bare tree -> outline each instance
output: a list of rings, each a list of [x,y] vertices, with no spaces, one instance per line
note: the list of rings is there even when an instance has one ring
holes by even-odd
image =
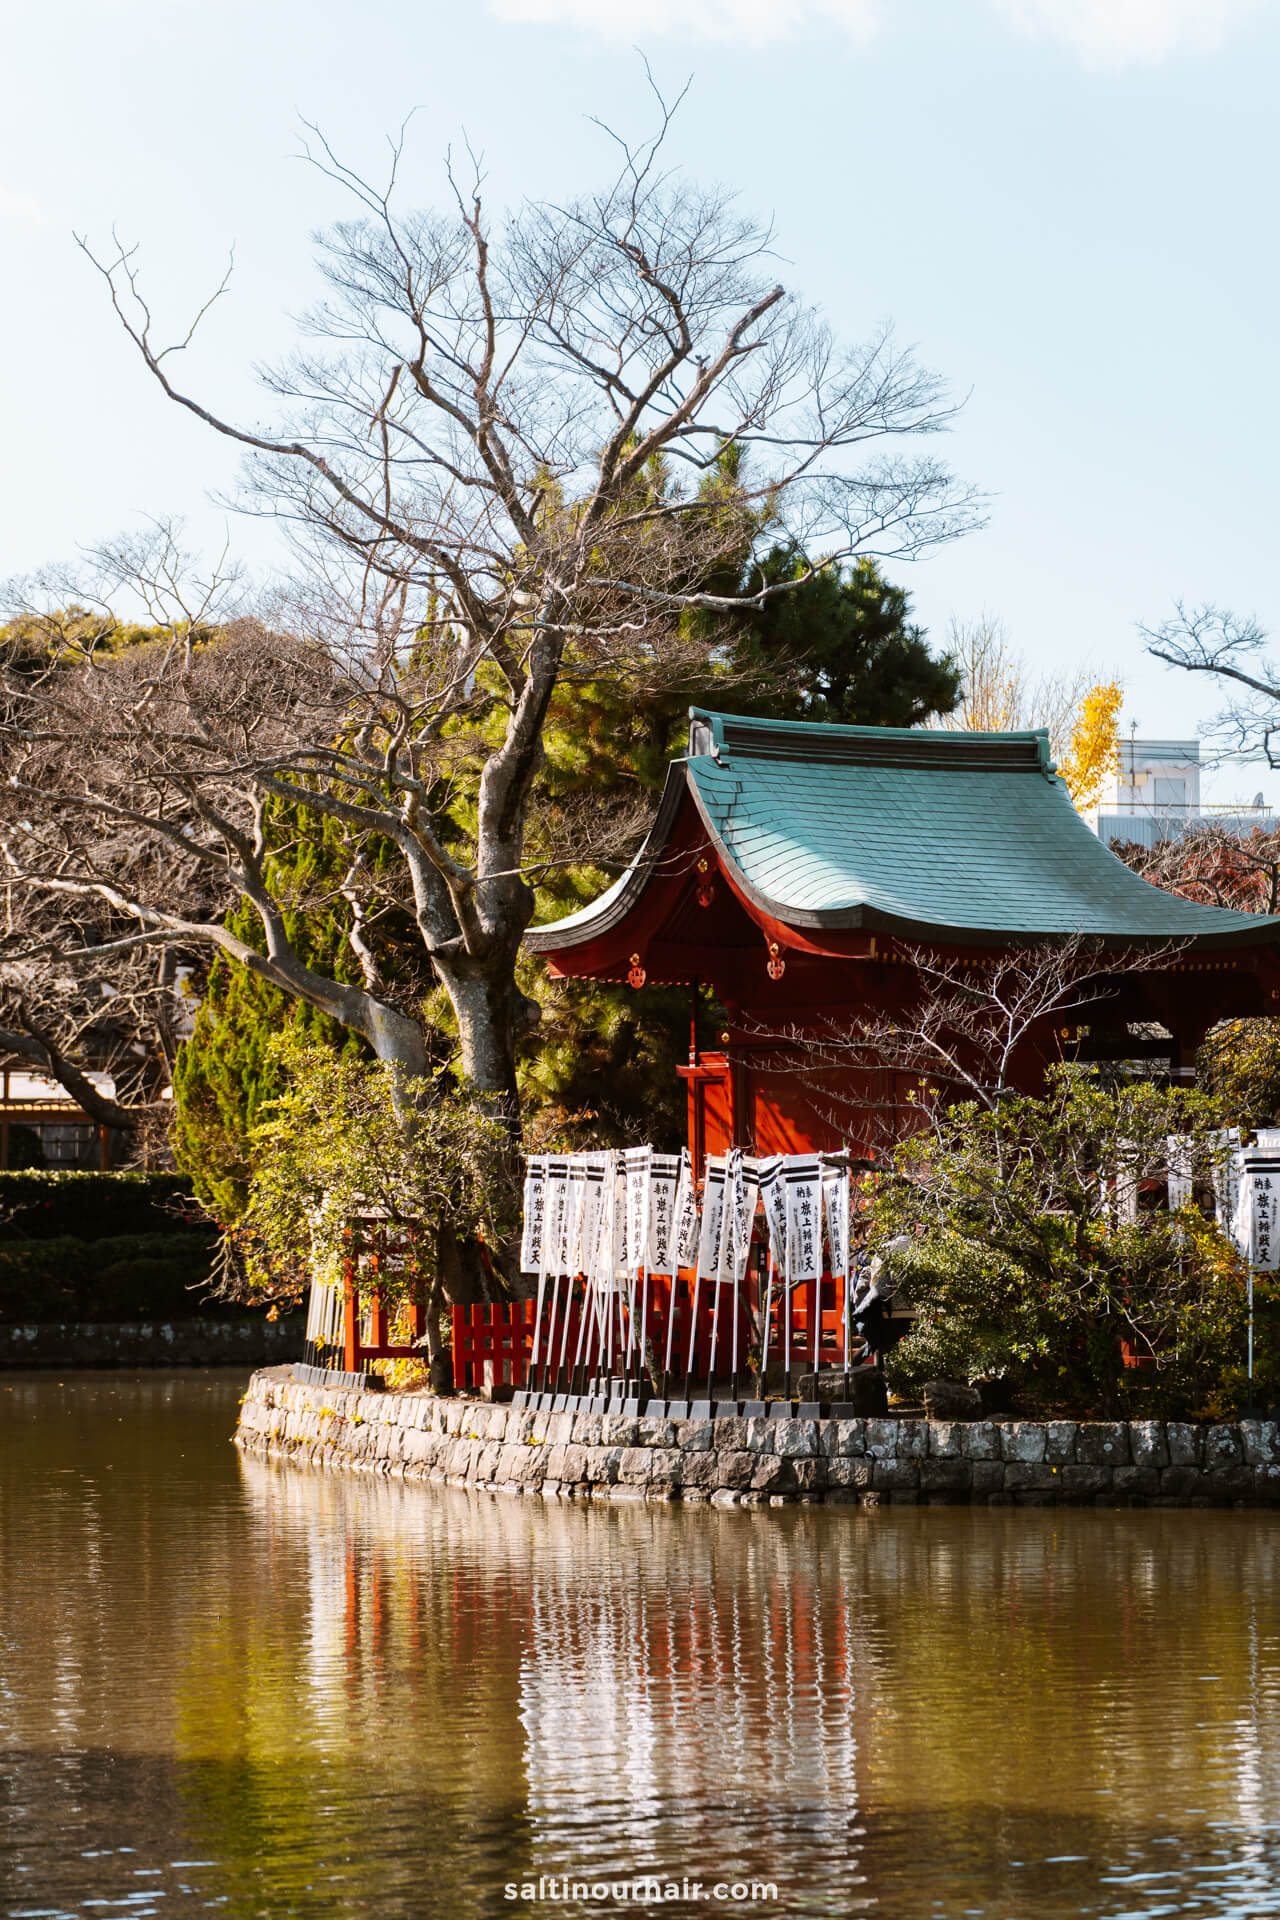
[[[953,617],[948,623],[947,651],[961,671],[962,695],[958,708],[938,722],[944,728],[983,731],[1049,729],[1051,755],[1058,760],[1065,754],[1080,705],[1091,684],[1088,672],[1082,669],[1034,673],[1013,644],[1003,621],[987,612],[968,622]]]
[[[1256,619],[1212,604],[1194,606],[1177,600],[1173,616],[1153,627],[1139,626],[1152,656],[1168,664],[1195,674],[1207,675],[1226,694],[1226,703],[1209,731],[1227,755],[1264,759],[1270,768],[1280,768],[1280,664],[1267,656],[1268,635]]]
[[[1156,840],[1151,847],[1139,842],[1111,842],[1111,850],[1150,883],[1191,900],[1236,911],[1274,914],[1280,911],[1280,833],[1256,827],[1246,831],[1208,820],[1192,823],[1186,831]]]
[[[1025,1088],[1029,1069],[1074,1055],[1091,1027],[1115,1028],[1120,1051],[1131,1037],[1135,1055],[1146,1051],[1151,1032],[1131,1033],[1117,1011],[1117,992],[1127,977],[1169,964],[1183,948],[1172,942],[1141,952],[1110,952],[1097,940],[1079,934],[969,959],[946,958],[920,946],[902,950],[913,971],[911,996],[903,1011],[794,1027],[766,1036],[778,1044],[778,1062],[796,1068],[825,1104],[827,1117],[836,1130],[854,1130],[879,1152],[899,1144],[903,1125],[901,1081],[914,1126],[936,1123],[948,1106],[966,1100],[992,1111],[1011,1093]]]
[[[25,903],[14,958],[86,959],[40,919],[53,901],[101,900],[132,923],[112,949],[210,946],[366,1037],[379,1056],[420,1072],[425,1042],[417,1009],[380,978],[366,924],[390,905],[407,907],[456,1018],[462,1069],[475,1090],[515,1116],[515,1043],[535,1012],[516,984],[516,955],[536,902],[526,871],[526,824],[549,705],[559,683],[576,674],[653,684],[716,646],[691,613],[731,614],[752,602],[721,583],[764,529],[830,561],[856,553],[908,556],[975,525],[980,504],[935,461],[897,444],[944,428],[952,414],[939,382],[882,332],[849,351],[771,275],[771,232],[665,168],[666,108],[655,139],[627,147],[603,191],[563,204],[529,203],[492,227],[476,172],[444,211],[400,212],[396,144],[386,188],[369,185],[314,134],[310,157],[353,198],[353,215],[321,242],[326,292],[294,357],[266,378],[281,420],[272,430],[232,422],[176,384],[175,355],[194,335],[161,345],[130,248],[97,260],[123,328],[164,393],[246,454],[245,505],[287,524],[302,560],[299,584],[275,616],[201,645],[171,530],[106,558],[107,572],[149,580],[166,639],[104,659],[92,649],[54,643],[40,669],[14,659],[7,669],[3,859],[11,899]],[[298,958],[270,863],[271,807],[300,807],[325,820],[344,852],[359,985],[324,975]],[[262,925],[261,951],[227,931],[221,913],[234,900],[250,901]]]

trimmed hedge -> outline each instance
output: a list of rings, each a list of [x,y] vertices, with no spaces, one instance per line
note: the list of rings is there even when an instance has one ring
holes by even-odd
[[[91,1241],[69,1236],[0,1244],[0,1322],[123,1321],[243,1316],[244,1308],[207,1300],[212,1241],[208,1235],[184,1234],[118,1236]]]
[[[191,1201],[191,1182],[178,1174],[0,1171],[0,1323],[85,1321],[114,1322],[242,1317],[245,1308],[207,1299],[217,1229],[200,1223]]]
[[[0,1242],[33,1240],[69,1236],[88,1241],[131,1235],[190,1234],[196,1225],[191,1183],[184,1175],[167,1173],[20,1170],[0,1172]]]

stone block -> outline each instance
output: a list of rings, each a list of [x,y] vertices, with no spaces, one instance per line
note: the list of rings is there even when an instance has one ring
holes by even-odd
[[[899,1424],[896,1458],[921,1461],[928,1453],[929,1422],[919,1419],[902,1419]]]
[[[982,1414],[981,1392],[968,1384],[950,1380],[939,1380],[924,1383],[922,1395],[929,1417],[941,1421],[958,1421],[967,1422],[980,1419]]]
[[[991,1421],[979,1421],[967,1426],[963,1429],[961,1442],[964,1456],[974,1461],[997,1461],[1001,1460],[1000,1430],[997,1424]]]
[[[1032,1492],[1047,1494],[1056,1494],[1063,1469],[1055,1465],[1041,1461],[1014,1461],[1006,1462],[1004,1477],[1004,1491],[1020,1494]]]
[[[715,1485],[722,1488],[727,1487],[742,1490],[752,1486],[754,1471],[760,1458],[744,1450],[726,1451],[715,1450],[713,1457],[715,1462]]]
[[[651,1456],[648,1486],[651,1495],[672,1495],[683,1486],[683,1471],[686,1458],[673,1448],[656,1449]],[[692,1460],[700,1456],[688,1456]]]
[[[1112,1490],[1115,1495],[1136,1498],[1146,1501],[1157,1497],[1161,1491],[1160,1470],[1155,1466],[1117,1466],[1112,1473]]]
[[[498,1477],[499,1463],[503,1445],[501,1441],[491,1439],[482,1446],[476,1463],[475,1476],[478,1480],[491,1481]]]
[[[1131,1464],[1127,1425],[1123,1422],[1090,1421],[1079,1423],[1076,1438],[1076,1459],[1080,1464],[1112,1467]]]
[[[584,1448],[584,1480],[593,1486],[610,1485],[616,1482],[623,1449],[603,1447],[596,1448]]]
[[[676,1422],[677,1444],[682,1450],[702,1450],[711,1449],[713,1442],[713,1421],[688,1421]]]
[[[970,1460],[970,1477],[973,1496],[980,1499],[988,1498],[994,1494],[1003,1492],[1005,1471],[1003,1460],[988,1458]]]
[[[930,1496],[943,1495],[960,1500],[967,1498],[971,1483],[971,1469],[969,1463],[957,1457],[935,1457],[926,1458],[919,1464],[920,1491]]]
[[[711,1505],[721,1508],[738,1506],[740,1502],[740,1494],[735,1489],[718,1488],[710,1496]]]
[[[675,1450],[672,1458],[678,1458],[682,1477],[682,1483],[686,1491],[696,1488],[709,1488],[717,1485],[717,1471],[723,1457],[708,1448],[703,1450],[686,1452]]]
[[[601,1444],[603,1418],[601,1414],[597,1413],[579,1413],[574,1416],[573,1439],[579,1445],[593,1447]]]
[[[641,1417],[639,1424],[639,1432],[638,1445],[661,1449],[675,1448],[676,1434],[675,1423],[664,1419],[652,1419]]]
[[[791,1461],[796,1490],[803,1495],[812,1495],[823,1492],[827,1483],[827,1471],[828,1463],[823,1455],[812,1457],[798,1458]]]
[[[585,1480],[586,1449],[575,1443],[564,1448],[562,1470],[558,1478],[567,1486]]]
[[[883,1493],[891,1494],[909,1491],[918,1491],[920,1480],[920,1466],[912,1460],[876,1458],[874,1462],[872,1483],[875,1488]]]
[[[883,1416],[887,1410],[887,1390],[883,1374],[874,1366],[865,1365],[852,1368],[847,1377],[841,1369],[825,1368],[815,1374],[811,1372],[800,1376],[797,1383],[797,1392],[800,1399],[829,1405],[839,1403],[851,1404],[856,1415],[863,1417]]]
[[[744,1421],[746,1450],[755,1453],[769,1453],[775,1450],[774,1445],[773,1428],[776,1423],[767,1418],[752,1418]]]
[[[1041,1423],[1013,1422],[1002,1425],[1000,1432],[1002,1458],[1007,1462],[1023,1464],[1037,1464],[1044,1460],[1046,1440],[1045,1428]]]
[[[1111,1469],[1107,1467],[1082,1467],[1069,1463],[1057,1470],[1057,1499],[1061,1505],[1081,1505],[1087,1500],[1098,1500],[1099,1495],[1111,1491]]]
[[[1146,1469],[1159,1469],[1169,1465],[1169,1455],[1164,1422],[1155,1420],[1131,1421],[1129,1428],[1130,1451],[1135,1467]]]
[[[1202,1468],[1191,1465],[1171,1465],[1160,1472],[1160,1486],[1161,1496],[1182,1501],[1208,1497],[1209,1492],[1208,1479]]]
[[[865,1429],[866,1452],[873,1458],[879,1460],[891,1460],[896,1458],[897,1452],[899,1422],[895,1418],[867,1419]]]
[[[829,1420],[822,1423],[821,1442],[825,1455],[829,1458],[842,1457],[846,1458],[861,1454],[865,1449],[865,1420],[858,1418],[843,1420]]]
[[[652,1455],[650,1449],[640,1446],[626,1448],[622,1450],[618,1470],[618,1480],[625,1484],[646,1484],[650,1476],[652,1461]]]
[[[827,1461],[827,1479],[829,1489],[843,1489],[854,1491],[868,1488],[871,1484],[873,1463],[868,1457],[861,1456],[854,1458],[835,1458]]]
[[[961,1459],[963,1454],[962,1423],[946,1420],[929,1420],[928,1425],[928,1454],[930,1458],[941,1461]]]
[[[630,1448],[637,1446],[639,1422],[636,1417],[620,1414],[607,1414],[602,1417],[602,1444],[607,1447]]]
[[[1239,1464],[1212,1470],[1208,1475],[1210,1496],[1214,1501],[1249,1502],[1255,1495],[1254,1469]]]
[[[820,1451],[817,1422],[812,1420],[789,1419],[774,1421],[774,1449],[777,1454],[786,1458],[801,1458],[817,1456]]]
[[[776,1455],[752,1455],[753,1468],[751,1476],[751,1484],[754,1489],[770,1493],[794,1490],[795,1479],[792,1459]]]
[[[1204,1434],[1204,1466],[1211,1472],[1218,1472],[1241,1464],[1243,1457],[1239,1434],[1234,1427],[1223,1424],[1210,1426]]]
[[[1049,1421],[1045,1427],[1046,1444],[1044,1457],[1047,1461],[1060,1465],[1074,1463],[1076,1456],[1075,1449],[1077,1429],[1077,1421]]]
[[[1239,1424],[1239,1433],[1245,1462],[1253,1467],[1268,1466],[1280,1462],[1280,1448],[1277,1443],[1280,1430],[1274,1421],[1243,1420]]]
[[[1166,1442],[1169,1454],[1170,1465],[1176,1467],[1200,1467],[1203,1463],[1203,1429],[1190,1423],[1166,1422]]]
[[[712,1445],[714,1449],[732,1452],[746,1451],[746,1421],[739,1416],[732,1416],[712,1421]]]

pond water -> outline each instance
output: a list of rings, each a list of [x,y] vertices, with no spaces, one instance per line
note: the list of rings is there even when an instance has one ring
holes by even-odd
[[[1280,1515],[1260,1512],[597,1508],[376,1481],[242,1461],[229,1444],[242,1378],[195,1374],[0,1376],[0,1916],[347,1916],[744,1912],[797,1916],[1259,1915],[1280,1909]],[[728,1888],[773,1883],[777,1898],[565,1899],[560,1878],[588,1886],[644,1876]],[[545,1899],[519,1897],[542,1877]]]

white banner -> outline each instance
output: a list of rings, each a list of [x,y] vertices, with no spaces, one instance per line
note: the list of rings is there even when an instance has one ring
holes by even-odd
[[[770,1248],[775,1267],[780,1273],[784,1267],[787,1235],[787,1214],[784,1175],[786,1162],[782,1155],[769,1155],[758,1160],[760,1198],[763,1203]]]
[[[675,1216],[676,1258],[680,1267],[688,1267],[696,1261],[699,1238],[700,1216],[691,1158],[687,1150],[682,1150],[674,1210]]]
[[[1280,1159],[1273,1155],[1257,1156],[1247,1151],[1238,1156],[1242,1163],[1239,1174],[1232,1237],[1238,1250],[1255,1270],[1270,1272],[1280,1268]]]
[[[649,1146],[625,1150],[621,1157],[626,1184],[625,1231],[623,1262],[629,1272],[646,1264],[648,1229],[649,1186],[652,1151]]]
[[[850,1203],[850,1176],[847,1169],[824,1168],[822,1185],[828,1242],[830,1251],[830,1271],[834,1276],[844,1277],[847,1272],[849,1241]]]
[[[523,1229],[520,1262],[522,1273],[535,1274],[540,1270],[542,1253],[546,1170],[546,1156],[536,1154],[527,1160],[523,1198]]]
[[[597,1277],[600,1265],[601,1221],[605,1197],[605,1186],[611,1155],[601,1152],[592,1152],[583,1156],[585,1163],[585,1183],[580,1234],[581,1271],[593,1280]]]
[[[819,1278],[823,1272],[821,1166],[817,1157],[789,1156],[785,1179],[791,1282],[795,1283]]]
[[[725,1196],[717,1271],[718,1279],[741,1283],[746,1274],[755,1214],[759,1195],[759,1162],[735,1150],[728,1158],[726,1167]]]
[[[673,1273],[677,1264],[676,1245],[676,1203],[683,1158],[676,1154],[655,1153],[651,1156],[648,1213],[648,1249],[647,1264],[649,1271],[664,1275]]]
[[[564,1273],[561,1261],[565,1251],[565,1238],[568,1222],[569,1162],[566,1157],[548,1155],[546,1163],[544,1214],[541,1271],[554,1275]]]
[[[1167,1203],[1170,1212],[1175,1212],[1191,1199],[1193,1190],[1192,1138],[1188,1136],[1167,1136]]]
[[[725,1187],[725,1156],[707,1156],[697,1263],[698,1278],[715,1278],[717,1274]]]
[[[563,1263],[560,1270],[565,1274],[573,1275],[583,1270],[585,1263],[582,1241],[582,1234],[587,1184],[587,1168],[585,1156],[576,1154],[569,1158],[569,1187],[563,1245]]]

